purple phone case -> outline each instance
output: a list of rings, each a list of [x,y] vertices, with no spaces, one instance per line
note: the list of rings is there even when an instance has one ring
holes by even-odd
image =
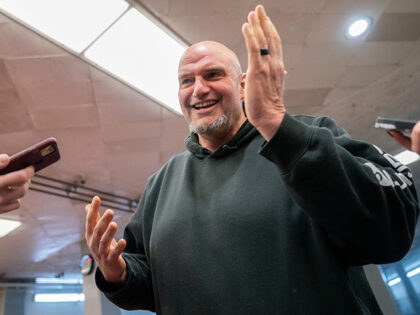
[[[56,138],[50,137],[20,152],[15,154],[10,157],[10,162],[6,168],[0,170],[0,175],[19,170],[31,165],[33,165],[36,172],[46,167],[60,159],[60,154],[58,148]],[[43,156],[42,150],[48,147],[48,146],[52,146],[53,151]]]

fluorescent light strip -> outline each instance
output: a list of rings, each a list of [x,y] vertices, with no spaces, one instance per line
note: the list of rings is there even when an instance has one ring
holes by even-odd
[[[35,302],[52,302],[56,303],[61,302],[84,302],[85,298],[84,294],[82,293],[68,293],[54,294],[50,294],[38,293],[40,294],[35,294],[34,299]]]
[[[420,273],[420,267],[419,267],[417,268],[416,268],[407,273],[407,277],[412,277]]]
[[[46,0],[38,1],[16,0],[0,0],[0,7],[42,33],[71,49],[79,53],[91,43],[99,34],[122,14],[129,6],[127,2],[123,0],[104,1],[100,0]]]
[[[114,74],[131,85],[143,91],[148,95],[160,102],[181,113],[177,96],[178,92],[178,62],[186,46],[181,44],[149,20],[133,7],[122,17],[96,42],[85,52],[85,56],[95,63]]]
[[[4,219],[0,219],[0,238],[5,236],[13,231],[18,228],[21,224],[21,222],[17,221],[10,220]]]
[[[137,89],[155,101],[170,108],[176,112],[181,113],[177,96],[178,90],[177,70],[179,59],[186,47],[178,40],[141,13],[123,0],[102,1],[98,0],[46,0],[38,1],[16,0],[0,0],[0,10],[26,24],[37,32],[51,39],[86,60],[99,66],[104,70],[132,87]]]
[[[417,153],[407,150],[405,150],[393,156],[396,159],[405,165],[408,165],[420,159],[420,157]]]
[[[396,278],[388,282],[388,286],[392,286],[397,284],[401,282],[401,280],[398,276],[398,278]]]
[[[35,278],[35,283],[40,284],[81,284],[83,283],[83,279],[73,278],[68,278],[64,279],[60,278]]]

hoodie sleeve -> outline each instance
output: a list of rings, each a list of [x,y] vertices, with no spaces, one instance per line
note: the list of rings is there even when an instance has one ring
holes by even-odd
[[[98,287],[110,301],[119,307],[128,310],[143,309],[155,311],[153,290],[150,267],[146,253],[143,231],[144,224],[143,219],[143,210],[147,202],[147,187],[141,198],[137,209],[124,231],[124,238],[128,243],[122,255],[126,262],[127,280],[122,284],[113,284],[106,281],[103,276],[99,268],[97,268],[95,279]]]
[[[358,265],[373,263],[378,264],[387,263],[399,260],[407,253],[413,240],[419,209],[417,193],[413,182],[411,170],[374,145],[351,139],[346,131],[328,117],[295,117],[287,114],[277,132],[269,142],[264,143],[259,153],[274,163],[278,168],[284,181],[295,200],[318,224],[324,228],[339,256],[349,264]]]

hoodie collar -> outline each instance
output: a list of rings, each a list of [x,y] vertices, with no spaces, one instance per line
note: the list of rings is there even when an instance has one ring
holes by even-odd
[[[242,125],[236,134],[226,143],[213,152],[212,152],[205,148],[200,145],[197,133],[191,132],[190,134],[185,140],[185,144],[187,148],[195,157],[199,159],[203,159],[207,157],[214,157],[216,158],[223,157],[237,150],[243,146],[257,135],[258,131],[246,120]]]

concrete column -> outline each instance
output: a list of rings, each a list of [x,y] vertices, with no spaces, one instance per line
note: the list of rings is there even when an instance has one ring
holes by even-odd
[[[4,292],[4,296],[5,300],[3,306],[5,315],[13,314],[14,315],[24,315],[25,313],[24,308],[26,293],[26,289],[20,288],[7,288]],[[7,304],[6,302],[7,299]]]
[[[0,315],[5,315],[5,311],[6,295],[6,289],[4,288],[0,288]]]
[[[84,315],[102,315],[102,307],[101,296],[102,294],[97,287],[95,281],[95,270],[89,275],[83,275],[83,292],[85,296],[84,307]],[[82,256],[86,254],[90,254],[89,248],[87,246],[85,241],[81,241],[81,252]]]
[[[85,294],[84,311],[85,315],[121,315],[120,309],[109,301],[97,287],[95,281],[95,274],[96,266],[93,272],[89,275],[83,275],[83,293]],[[81,243],[81,251],[82,255],[91,254],[85,242],[83,240]]]
[[[94,272],[89,275],[83,276],[83,292],[85,296],[84,307],[84,311],[85,315],[102,315],[102,308],[101,293],[98,289],[95,283]]]
[[[368,265],[363,267],[367,278],[375,296],[384,315],[399,315],[399,311],[398,311],[394,300],[388,288],[384,282],[380,273],[378,266],[374,265]]]
[[[102,311],[103,311],[102,315],[121,315],[121,309],[112,303],[102,294],[101,293],[102,299]]]

